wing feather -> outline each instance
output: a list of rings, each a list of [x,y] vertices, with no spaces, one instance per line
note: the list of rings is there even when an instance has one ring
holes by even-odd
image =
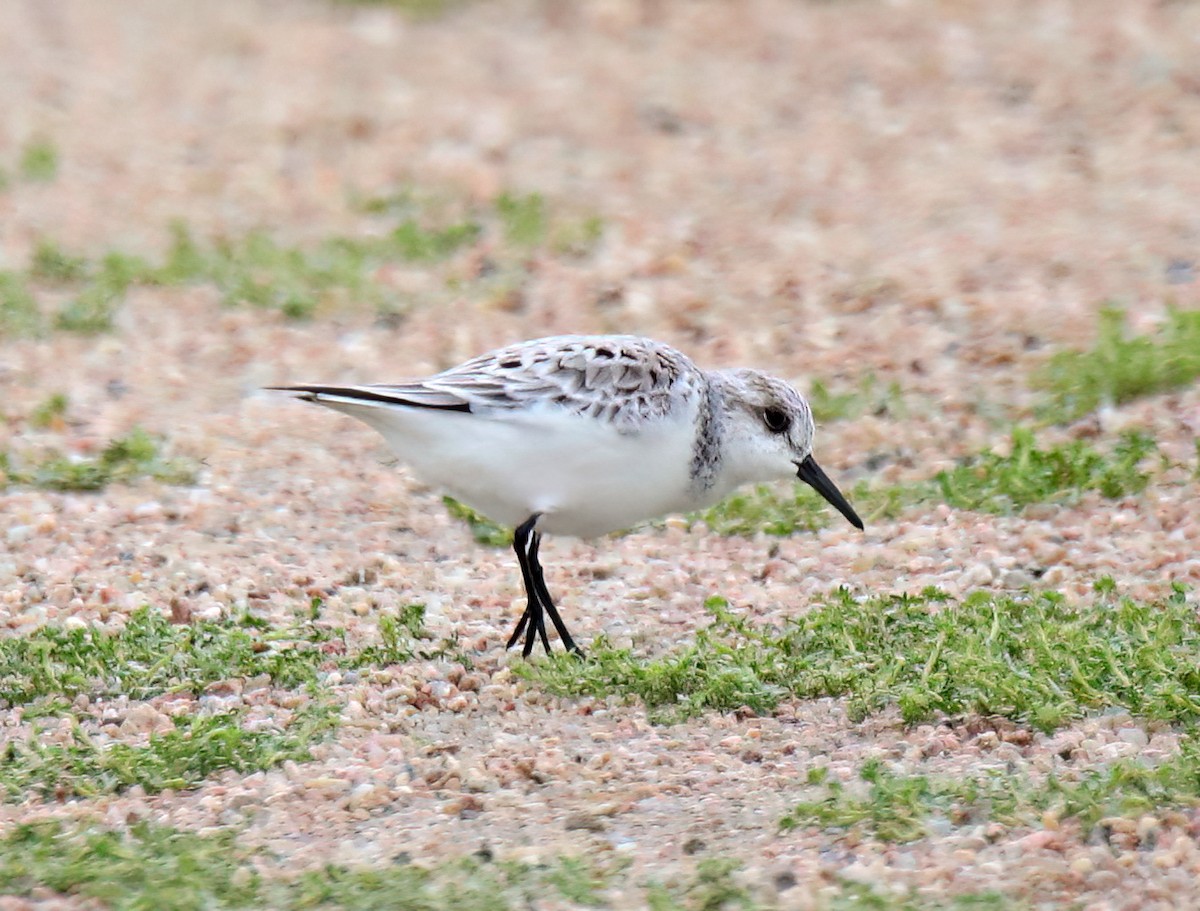
[[[552,407],[609,421],[624,431],[633,432],[642,423],[669,415],[686,402],[697,398],[705,384],[703,374],[685,355],[659,342],[632,336],[561,336],[517,344],[482,355],[432,377],[389,384],[349,386],[313,385],[277,387],[311,401],[373,403],[477,413],[513,413],[537,408]]]

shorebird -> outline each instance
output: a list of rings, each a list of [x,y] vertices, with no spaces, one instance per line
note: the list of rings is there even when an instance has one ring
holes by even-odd
[[[514,528],[513,545],[522,573],[527,604],[506,646],[510,648],[524,636],[523,656],[529,657],[538,638],[551,651],[544,618],[548,615],[566,650],[582,655],[549,595],[538,554],[542,533],[591,538],[670,513],[688,512],[715,504],[741,485],[795,477],[810,485],[859,530],[864,523],[812,456],[814,425],[808,402],[787,382],[754,369],[702,370],[677,349],[649,339],[625,335],[579,336],[541,338],[494,350],[434,376],[378,385],[308,384],[273,388],[356,417],[378,430],[396,454],[425,482],[435,485],[492,520]]]

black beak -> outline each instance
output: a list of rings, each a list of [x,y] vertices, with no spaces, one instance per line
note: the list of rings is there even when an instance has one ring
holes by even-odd
[[[797,477],[815,489],[821,496],[838,510],[849,522],[860,530],[864,529],[863,523],[850,504],[813,458],[810,454],[801,462],[797,463],[798,470]]]

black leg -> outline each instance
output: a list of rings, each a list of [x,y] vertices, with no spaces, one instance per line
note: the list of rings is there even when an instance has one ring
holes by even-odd
[[[535,536],[534,529],[538,516],[534,515],[515,529],[513,547],[518,559],[527,596],[527,605],[506,647],[510,648],[526,633],[525,643],[522,654],[525,658],[531,654],[534,643],[540,634],[546,653],[550,651],[547,635],[545,631],[543,608],[538,595],[529,558],[531,544]]]
[[[534,531],[530,557],[531,566],[536,591],[546,612],[549,616],[566,650],[582,658],[584,653],[574,641],[565,624],[561,618],[546,587],[543,570],[538,557],[540,545],[541,535]]]
[[[517,527],[514,534],[513,547],[520,565],[527,596],[527,605],[506,646],[510,648],[524,636],[523,657],[528,657],[532,652],[535,642],[540,638],[547,655],[551,650],[545,625],[545,615],[548,613],[561,640],[568,651],[582,656],[582,652],[575,643],[558,613],[545,585],[544,576],[538,557],[541,536],[534,529],[539,515],[534,515]]]

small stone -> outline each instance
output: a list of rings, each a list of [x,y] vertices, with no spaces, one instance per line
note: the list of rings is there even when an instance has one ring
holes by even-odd
[[[465,790],[478,793],[495,791],[499,786],[495,779],[476,768],[469,768],[463,773],[462,784]]]
[[[1143,729],[1135,727],[1126,727],[1118,730],[1117,734],[1119,739],[1123,742],[1134,746],[1140,749],[1145,747],[1149,744],[1149,739],[1147,733]]]
[[[976,563],[967,569],[962,575],[960,581],[963,588],[983,587],[991,585],[994,581],[995,575],[993,568],[985,563]]]
[[[120,726],[121,733],[125,735],[161,732],[174,729],[175,726],[171,718],[157,710],[154,706],[144,703],[131,706]]]
[[[1007,589],[1022,589],[1030,587],[1034,584],[1034,577],[1026,571],[1018,569],[1012,569],[1004,571],[1000,578],[1000,586]]]
[[[328,776],[319,776],[304,781],[304,787],[313,790],[342,791],[350,790],[351,782],[345,779]]]
[[[32,537],[34,530],[33,526],[27,525],[14,525],[7,529],[6,534],[6,539],[8,544],[13,545],[24,543]]]
[[[1096,893],[1104,893],[1116,888],[1120,881],[1120,876],[1116,872],[1109,870],[1097,870],[1088,877],[1087,885]]]
[[[351,789],[347,802],[347,808],[351,810],[370,809],[387,805],[391,799],[389,791],[387,787],[367,782],[355,786]]]

